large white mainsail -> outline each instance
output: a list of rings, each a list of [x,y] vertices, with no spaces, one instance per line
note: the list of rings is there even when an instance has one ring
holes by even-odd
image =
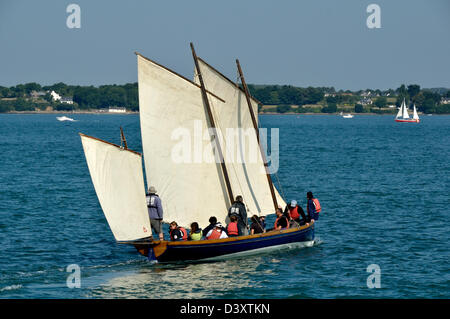
[[[117,241],[130,241],[152,236],[145,198],[145,190],[142,169],[142,162],[141,155],[135,152],[123,149],[118,146],[80,133],[85,156],[96,193],[103,211],[114,236]]]
[[[234,195],[242,195],[245,203],[249,211],[247,215],[274,213],[273,201],[263,161],[259,147],[244,91],[221,73],[199,58],[199,65],[205,86],[208,91],[219,95],[224,99],[225,103],[210,98],[210,103],[217,128],[221,131],[223,138],[222,147],[231,185]],[[286,204],[275,188],[278,205],[284,208]],[[251,99],[253,111],[257,119],[258,109],[258,101]],[[195,75],[195,81],[199,84],[199,77]]]
[[[230,205],[220,163],[205,161],[204,158],[214,156],[210,145],[207,116],[203,102],[201,90],[198,85],[137,53],[140,116],[140,120],[147,184],[155,186],[158,193],[161,198],[164,212],[164,221],[168,222],[175,221],[180,225],[187,227],[193,222],[197,222],[201,225],[207,225],[210,216],[216,216],[219,221],[224,221],[227,215],[227,210]],[[175,155],[180,148],[192,153],[183,161]],[[208,94],[215,103],[224,103],[212,95]],[[198,137],[199,131],[207,138]],[[199,145],[198,140],[203,141],[203,145]]]

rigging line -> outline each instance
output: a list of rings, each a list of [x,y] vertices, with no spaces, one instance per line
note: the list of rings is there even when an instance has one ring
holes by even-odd
[[[277,180],[278,184],[280,188],[281,194],[284,200],[285,199],[286,199],[281,183],[278,177],[278,175],[279,174],[275,173],[274,174]]]

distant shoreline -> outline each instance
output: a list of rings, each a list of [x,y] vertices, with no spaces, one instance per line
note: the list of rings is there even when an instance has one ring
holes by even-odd
[[[137,111],[129,111],[120,113],[112,112],[103,112],[83,110],[83,111],[79,110],[79,111],[70,112],[58,111],[13,111],[2,113],[1,114],[48,114],[59,115],[82,114],[86,114],[109,115],[137,115],[140,113]],[[340,115],[340,113],[312,113],[314,112],[307,113],[285,112],[286,113],[268,112],[259,112],[258,115],[295,115],[299,116],[306,115],[315,115],[319,116],[336,115]],[[347,113],[355,116],[358,115],[383,116],[394,116],[390,113]],[[446,115],[450,114],[425,114],[419,112],[418,114],[423,116],[434,115],[432,116]]]

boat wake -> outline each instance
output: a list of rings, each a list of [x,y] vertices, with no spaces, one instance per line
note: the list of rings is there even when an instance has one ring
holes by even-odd
[[[1,288],[0,287],[0,292],[4,291],[17,290],[22,288],[23,286],[20,284],[15,284],[17,285],[12,285]]]

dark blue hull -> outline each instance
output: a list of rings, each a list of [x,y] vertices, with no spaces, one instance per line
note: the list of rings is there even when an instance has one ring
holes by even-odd
[[[161,242],[148,249],[147,257],[152,260],[156,260],[160,262],[169,262],[222,259],[242,255],[258,253],[269,250],[274,250],[286,247],[291,247],[304,246],[310,244],[314,241],[314,225],[313,223],[308,226],[304,226],[301,228],[290,229],[278,231],[274,231],[263,234],[245,236],[216,240],[186,241],[176,242]]]

